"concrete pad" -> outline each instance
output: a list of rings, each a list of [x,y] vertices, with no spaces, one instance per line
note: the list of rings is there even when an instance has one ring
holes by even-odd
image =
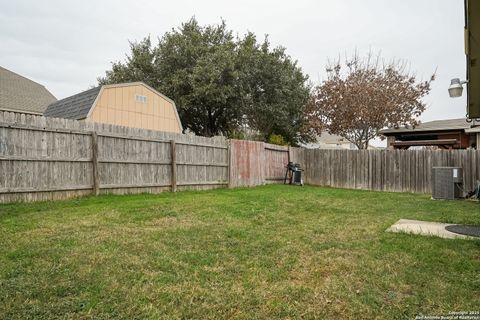
[[[388,232],[407,233],[432,236],[437,236],[442,238],[453,239],[473,239],[473,237],[457,234],[449,231],[444,228],[454,224],[449,224],[433,222],[420,221],[416,220],[401,219],[386,230]]]

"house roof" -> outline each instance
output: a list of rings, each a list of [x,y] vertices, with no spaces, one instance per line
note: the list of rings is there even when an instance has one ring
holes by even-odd
[[[318,143],[331,144],[346,144],[350,145],[352,143],[346,139],[345,138],[338,135],[328,133],[327,131],[322,131],[321,135],[318,138],[317,136],[317,141]]]
[[[304,147],[311,149],[324,148],[329,149],[333,149],[346,148],[350,149],[354,146],[350,141],[340,136],[335,134],[331,134],[326,131],[322,131],[320,135],[316,135],[315,142],[303,144]]]
[[[43,114],[48,105],[57,100],[44,86],[40,84],[2,67],[0,67],[0,110],[4,110],[20,112]]]
[[[55,102],[49,105],[44,114],[44,116],[49,117],[61,118],[78,120],[86,118],[89,112],[101,90],[101,86],[99,86],[88,90],[63,99]]]
[[[467,122],[465,118],[461,118],[457,119],[438,120],[427,122],[421,123],[414,128],[410,127],[405,127],[384,129],[379,132],[382,134],[387,135],[391,135],[399,133],[427,132],[430,131],[441,131],[462,130],[469,129],[473,123]]]

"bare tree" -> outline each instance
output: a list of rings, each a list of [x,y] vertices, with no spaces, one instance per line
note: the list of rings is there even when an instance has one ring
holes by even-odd
[[[358,54],[346,59],[343,66],[340,59],[326,66],[327,80],[314,89],[306,110],[308,128],[318,135],[323,131],[339,135],[356,145],[360,149],[368,149],[369,141],[378,136],[381,129],[385,127],[397,127],[401,125],[414,126],[418,124],[417,117],[424,111],[426,106],[421,99],[431,91],[431,82],[436,78],[434,73],[428,81],[417,81],[416,76],[408,71],[405,63],[395,60],[387,64],[381,59],[379,54],[374,56],[371,52],[364,58],[360,58]]]

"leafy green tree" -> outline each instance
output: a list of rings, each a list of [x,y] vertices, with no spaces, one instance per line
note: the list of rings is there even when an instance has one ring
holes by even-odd
[[[112,63],[112,69],[107,71],[105,77],[98,78],[99,85],[106,84],[110,84],[126,82],[142,81],[154,88],[159,88],[161,85],[155,65],[155,53],[156,49],[152,47],[151,39],[148,37],[139,42],[130,42],[130,46],[131,54],[127,55],[124,63],[120,62],[116,62]]]
[[[227,30],[225,21],[218,25],[201,27],[194,18],[177,30],[173,30],[165,34],[161,40],[157,49],[157,60],[158,72],[162,79],[162,90],[176,101],[181,118],[185,126],[197,134],[208,136],[222,134],[227,136],[239,127],[242,116],[242,110],[239,106],[241,96],[238,72],[235,65],[236,59],[236,43],[231,31]]]
[[[297,144],[302,141],[308,141],[312,138],[304,129],[304,116],[305,106],[309,99],[310,87],[307,82],[308,78],[291,58],[285,52],[285,48],[279,47],[271,49],[267,37],[261,45],[257,42],[254,34],[250,33],[239,43],[239,59],[244,81],[244,89],[247,93],[243,98],[244,107],[248,125],[262,134],[264,142],[273,134],[282,135],[289,144]]]
[[[193,18],[179,27],[164,34],[157,46],[153,46],[149,37],[139,42],[131,43],[131,51],[124,62],[115,62],[105,76],[98,79],[100,84],[107,84],[134,81],[142,81],[175,100],[184,127],[200,135],[209,136],[221,134],[228,136],[236,135],[241,129],[257,130],[265,141],[273,134],[278,134],[284,137],[287,142],[294,144],[309,138],[301,132],[304,125],[304,109],[309,96],[309,87],[306,76],[293,60],[285,53],[285,49],[280,47],[271,49],[267,38],[263,43],[258,43],[254,33],[248,33],[242,38],[234,37],[224,21],[216,25],[202,26]]]

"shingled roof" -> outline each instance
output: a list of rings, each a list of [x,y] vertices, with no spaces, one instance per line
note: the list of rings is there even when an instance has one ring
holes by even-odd
[[[78,120],[86,118],[97,97],[100,92],[101,86],[96,87],[50,104],[44,114],[44,116],[48,117],[52,117],[70,119]]]
[[[465,118],[461,118],[457,119],[437,120],[418,124],[415,128],[411,127],[405,127],[384,129],[379,132],[385,135],[390,135],[398,133],[425,132],[432,131],[439,131],[462,130],[469,129],[472,125],[471,123],[467,122]]]
[[[22,112],[42,114],[49,105],[57,99],[42,85],[20,75],[4,68],[0,66],[0,110],[4,110]]]

